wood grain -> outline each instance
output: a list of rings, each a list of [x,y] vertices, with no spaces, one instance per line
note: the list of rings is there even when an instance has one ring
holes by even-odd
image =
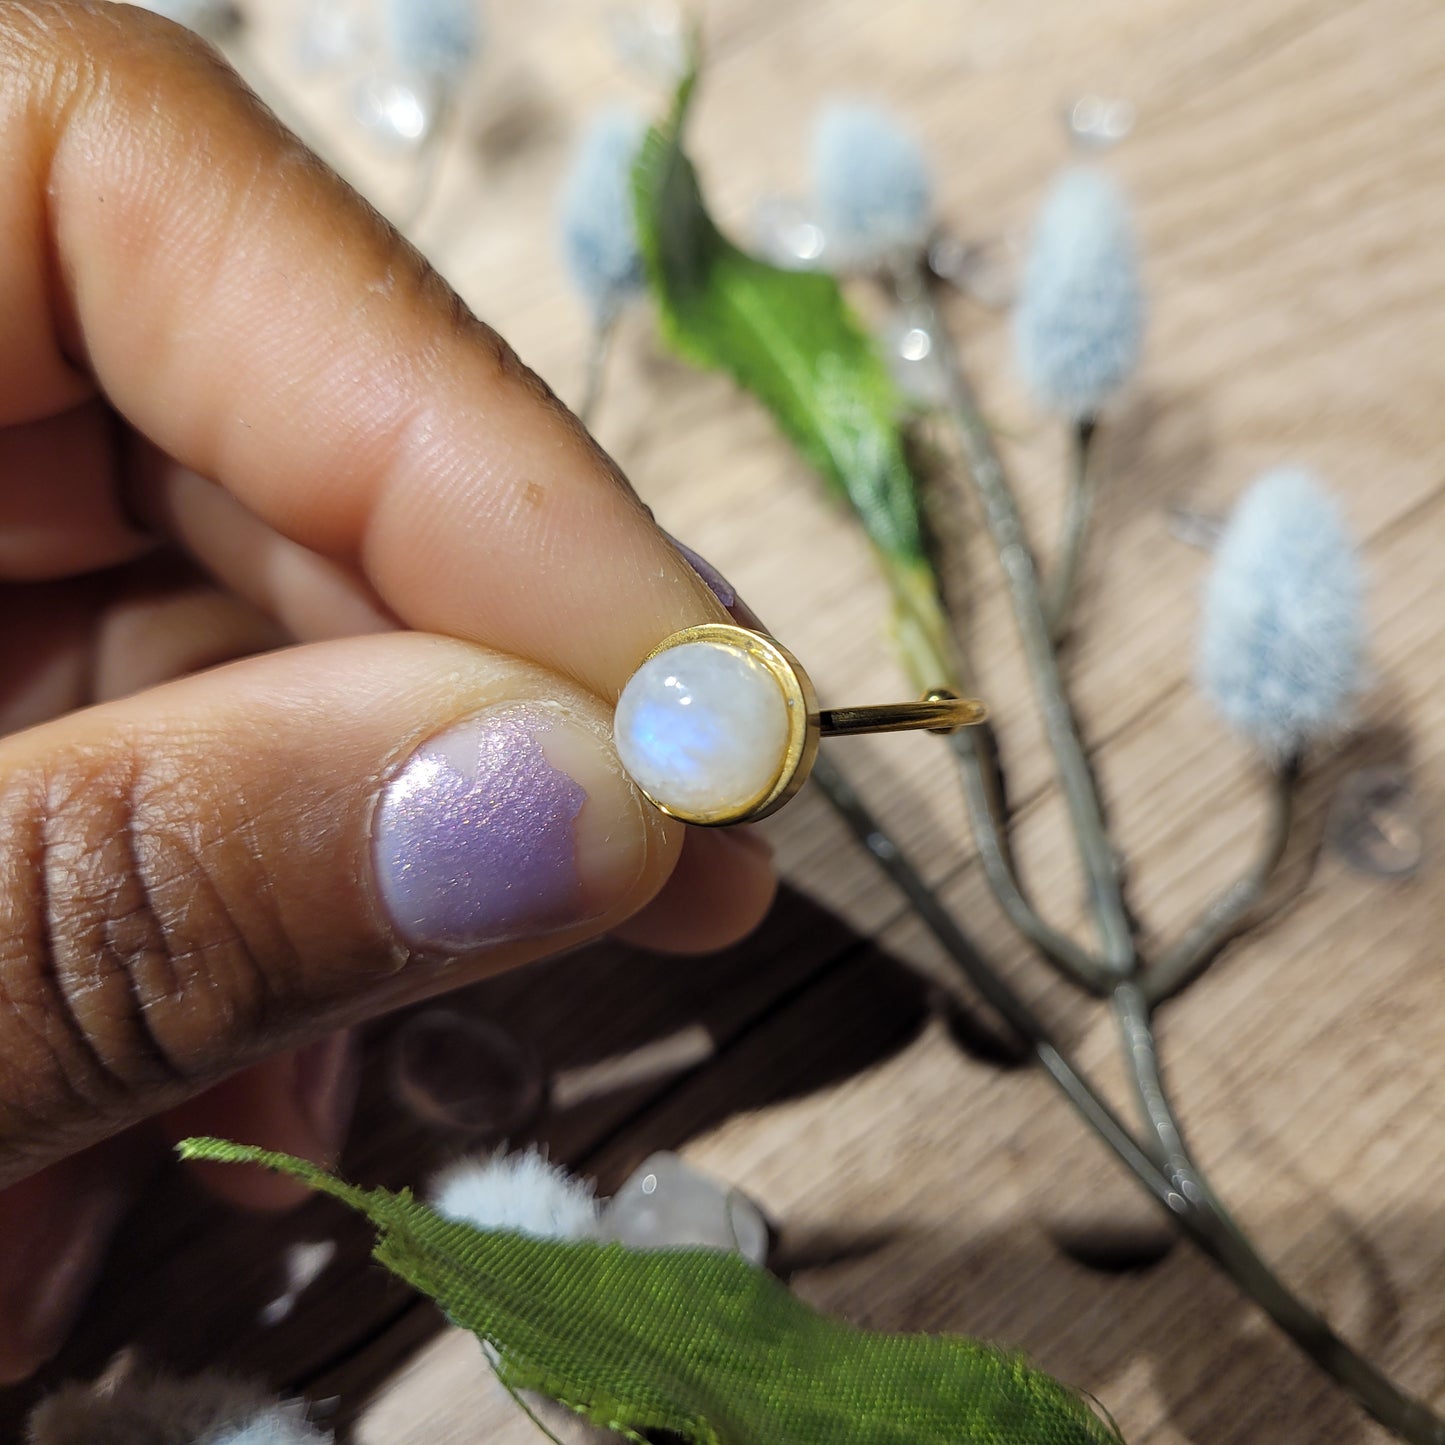
[[[1070,673],[1150,947],[1172,938],[1240,868],[1262,826],[1263,779],[1190,687],[1191,640],[1205,559],[1169,536],[1168,504],[1221,509],[1259,469],[1284,460],[1315,466],[1340,497],[1370,569],[1373,683],[1351,734],[1313,770],[1302,831],[1317,840],[1333,788],[1350,769],[1381,758],[1407,764],[1426,814],[1428,859],[1418,879],[1393,883],[1356,876],[1329,852],[1283,918],[1237,947],[1164,1018],[1166,1060],[1194,1142],[1225,1197],[1288,1279],[1406,1385],[1445,1409],[1445,1082],[1440,815],[1445,788],[1445,623],[1437,548],[1445,544],[1445,10],[1428,0],[1043,0],[1005,7],[979,0],[713,0],[694,149],[723,219],[744,231],[760,194],[801,188],[810,115],[827,95],[865,93],[898,109],[935,155],[946,223],[1013,259],[1047,178],[1067,158],[1059,108],[1086,90],[1132,100],[1138,129],[1103,161],[1133,192],[1145,249],[1151,311],[1146,367],[1104,428],[1109,484],[1089,558]],[[700,1023],[715,1043],[709,1064],[543,1117],[537,1135],[609,1189],[652,1147],[675,1147],[749,1191],[780,1224],[798,1290],[818,1305],[879,1328],[960,1330],[1004,1341],[1103,1400],[1134,1445],[1230,1445],[1247,1440],[1366,1445],[1385,1439],[1183,1243],[1151,1268],[1111,1274],[1081,1265],[1059,1243],[1110,1222],[1155,1237],[1150,1210],[1040,1076],[960,1049],[909,972],[934,946],[818,800],[805,796],[768,824],[788,886],[758,938],[717,960],[663,960],[606,947],[473,989],[462,1003],[532,1041],[554,1071],[591,1064]],[[279,1224],[226,1218],[172,1179],[157,1188],[54,1377],[93,1372],[125,1344],[184,1369],[218,1361],[327,1401],[366,1445],[540,1438],[489,1382],[476,1349],[366,1262],[364,1233],[320,1202]],[[885,599],[859,538],[751,403],[662,355],[641,313],[626,319],[598,432],[666,526],[711,557],[811,670],[828,702],[887,700],[906,691],[884,636]],[[552,201],[579,118],[601,101],[658,99],[609,52],[603,0],[492,6],[492,46],[418,239],[465,296],[567,398],[579,393],[586,324],[555,257]],[[840,744],[835,755],[997,960],[1023,983],[1124,1101],[1109,1023],[1046,976],[1003,926],[977,874],[945,748],[926,738]],[[1000,585],[966,502],[948,494],[951,569],[1007,756],[1026,876],[1051,920],[1081,928],[1080,882]],[[949,310],[1046,556],[1054,541],[1065,441],[1031,410],[1009,365],[1006,318],[959,300]],[[406,174],[348,133],[341,82],[302,88],[288,68],[290,4],[258,4],[257,80],[383,208],[405,192]],[[390,1023],[378,1027],[349,1173],[368,1182],[413,1182],[473,1140],[421,1129],[386,1087]],[[338,1258],[279,1326],[258,1325],[288,1242],[337,1237]],[[28,1392],[10,1392],[0,1424],[13,1430]]]

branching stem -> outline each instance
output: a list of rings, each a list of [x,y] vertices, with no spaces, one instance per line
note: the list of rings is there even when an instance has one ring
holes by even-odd
[[[441,164],[447,147],[455,105],[453,96],[444,93],[436,102],[436,108],[420,146],[407,200],[394,223],[398,231],[414,240],[413,234],[430,207],[436,193]]]
[[[1319,1314],[1294,1295],[1265,1261],[1221,1204],[1203,1173],[1192,1160],[1162,1078],[1149,1004],[1139,984],[1124,980],[1114,991],[1113,1005],[1128,1066],[1150,1134],[1149,1153],[1168,1178],[1176,1198],[1182,1202],[1189,1232],[1247,1295],[1275,1321],[1323,1371],[1340,1383],[1374,1419],[1410,1445],[1445,1445],[1445,1423],[1424,1402],[1405,1393],[1376,1366],[1342,1339]]]
[[[955,921],[931,887],[838,770],[825,758],[819,757],[810,776],[876,862],[908,900],[956,968],[1002,1019],[1029,1044],[1034,1056],[1088,1124],[1166,1209],[1177,1216],[1182,1206],[1168,1178],[1100,1093],[1054,1040],[1035,1010],[1009,985]]]
[[[901,293],[939,349],[948,371],[953,419],[1005,578],[1089,885],[1103,953],[1102,968],[1113,976],[1112,1002],[1146,1130],[1142,1144],[1050,1038],[1031,1008],[973,951],[953,956],[994,1008],[1031,1042],[1035,1056],[1085,1119],[1176,1221],[1318,1366],[1349,1391],[1370,1415],[1410,1445],[1445,1445],[1445,1423],[1424,1402],[1407,1394],[1331,1329],[1325,1320],[1290,1291],[1231,1218],[1189,1153],[1159,1068],[1150,997],[1136,977],[1140,969],[1116,858],[1105,825],[1097,788],[1060,676],[1055,648],[1089,518],[1088,455],[1091,433],[1080,433],[1078,475],[1053,608],[1046,611],[1032,554],[1009,480],[925,285]],[[1177,987],[1207,962],[1255,904],[1285,852],[1297,767],[1282,771],[1273,822],[1264,853],[1241,882],[1215,902],[1154,977],[1152,988]],[[987,804],[987,780],[973,750],[960,748],[965,784],[971,800],[984,870],[1017,887],[1006,844],[1006,823]]]
[[[1103,966],[1116,976],[1129,976],[1137,970],[1138,960],[1123,895],[1117,859],[1108,838],[1093,776],[1060,673],[1040,590],[1037,569],[1011,485],[958,358],[940,322],[933,299],[924,286],[911,303],[918,309],[919,321],[934,339],[946,369],[950,396],[948,411],[957,431],[969,471],[982,502],[985,518],[1007,587],[1088,884],[1090,906],[1098,928]]]
[[[1142,977],[1142,988],[1151,1008],[1176,994],[1196,978],[1243,927],[1266,893],[1286,853],[1292,826],[1301,760],[1292,757],[1274,773],[1268,830],[1261,851],[1244,874],[1213,900],[1173,948]]]
[[[1070,628],[1070,616],[1099,485],[1098,466],[1094,445],[1096,423],[1092,417],[1077,422],[1073,432],[1071,477],[1066,501],[1064,531],[1054,571],[1048,582],[1044,608],[1050,639],[1057,648]]]
[[[974,729],[963,729],[948,739],[958,760],[967,807],[979,857],[987,882],[1010,922],[1064,975],[1096,996],[1106,997],[1113,979],[1109,971],[1071,938],[1042,919],[1021,889],[1007,844],[1007,822],[1000,814],[980,749],[993,743],[979,738]]]
[[[608,363],[618,315],[612,310],[596,318],[590,340],[588,350],[583,394],[576,411],[578,417],[589,430],[593,428],[604,390]]]
[[[960,765],[966,804],[987,882],[1007,917],[1059,971],[1074,982],[1101,997],[1107,997],[1113,976],[1088,952],[1041,917],[1023,891],[1011,857],[991,734],[967,727],[949,738]],[[895,633],[901,657],[914,685],[922,689],[945,684],[967,695],[971,690],[963,661],[958,654],[931,569],[909,567],[880,552],[878,559],[893,592]]]
[[[1287,1288],[1228,1214],[1189,1153],[1162,1078],[1148,1000],[1136,982],[1122,980],[1113,991],[1113,1005],[1124,1046],[1126,1062],[1148,1131],[1143,1145],[1053,1038],[1033,1008],[1007,983],[952,918],[935,893],[830,761],[819,759],[812,777],[876,862],[902,891],[953,963],[998,1015],[1029,1043],[1035,1058],[1084,1120],[1175,1221],[1299,1346],[1319,1367],[1347,1389],[1370,1415],[1410,1445],[1445,1445],[1445,1423],[1423,1402],[1407,1394],[1333,1331],[1327,1322]]]

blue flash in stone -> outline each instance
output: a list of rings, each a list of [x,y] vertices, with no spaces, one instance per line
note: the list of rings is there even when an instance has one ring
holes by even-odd
[[[616,711],[615,738],[619,756],[633,779],[660,806],[686,816],[710,816],[744,810],[770,790],[784,764],[790,733],[788,703],[776,678],[761,661],[739,648],[706,640],[681,644],[643,663],[624,689]]]

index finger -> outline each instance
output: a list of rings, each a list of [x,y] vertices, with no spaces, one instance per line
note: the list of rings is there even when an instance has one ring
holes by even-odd
[[[125,418],[170,456],[221,485],[285,537],[355,567],[406,625],[479,642],[542,663],[609,697],[662,635],[722,615],[717,601],[662,535],[613,466],[580,425],[403,240],[269,116],[210,51],[178,28],[124,6],[64,0],[0,6],[3,132],[0,185],[10,216],[0,231],[0,310],[14,333],[0,362],[0,425],[31,421],[75,404],[89,373]]]

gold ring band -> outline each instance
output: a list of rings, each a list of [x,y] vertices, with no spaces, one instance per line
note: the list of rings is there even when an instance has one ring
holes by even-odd
[[[820,710],[818,716],[821,735],[838,737],[922,729],[943,736],[982,722],[987,718],[987,707],[979,700],[962,698],[945,689],[934,689],[917,702]]]

